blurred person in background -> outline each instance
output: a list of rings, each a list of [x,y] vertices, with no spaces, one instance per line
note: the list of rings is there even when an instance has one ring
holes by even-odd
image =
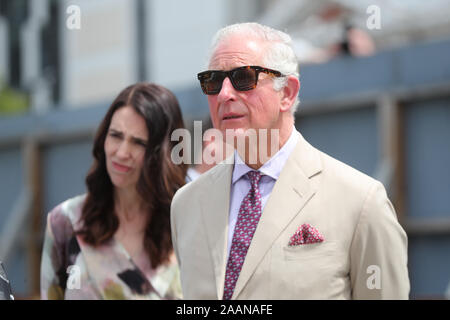
[[[215,159],[216,153],[216,148],[222,146],[222,143],[213,139],[203,140],[207,131],[208,130],[212,129],[212,124],[210,119],[206,120],[202,121],[202,150],[201,148],[200,153],[202,154],[196,155],[199,159],[194,165],[190,166],[187,172],[186,178],[186,182],[190,182],[195,180],[202,174],[206,172],[210,169],[216,165],[216,162],[221,162],[217,160],[211,162],[208,156]],[[207,155],[204,153],[208,153]],[[196,143],[196,141],[193,142]]]
[[[339,43],[331,46],[329,50],[330,58],[336,56],[342,55],[346,56],[361,57],[373,55],[376,51],[374,42],[369,34],[365,30],[358,28],[347,22],[344,26],[344,33],[343,40]]]
[[[86,178],[87,193],[70,199],[56,206],[48,215],[41,265],[41,299],[172,299],[181,298],[179,271],[171,242],[169,210],[172,198],[177,189],[185,183],[186,165],[175,165],[171,160],[170,153],[174,143],[169,140],[173,130],[184,127],[181,111],[177,99],[167,88],[154,84],[138,83],[124,89],[112,103],[97,131],[93,147],[94,162]]]
[[[198,74],[202,90],[207,96],[213,126],[225,133],[228,129],[237,132],[266,131],[278,136],[279,150],[264,161],[261,156],[254,161],[249,157],[250,151],[269,150],[268,140],[248,144],[245,148],[235,147],[234,155],[177,191],[171,203],[172,237],[179,264],[184,298],[189,299],[378,299],[407,299],[410,288],[407,265],[407,235],[398,222],[395,211],[381,183],[320,151],[308,143],[296,129],[294,124],[300,86],[297,60],[291,44],[291,37],[285,33],[256,23],[244,23],[225,27],[217,32],[212,42],[208,70]]]

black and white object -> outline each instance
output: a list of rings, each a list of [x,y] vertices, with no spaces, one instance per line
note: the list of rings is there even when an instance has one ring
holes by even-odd
[[[6,273],[3,267],[3,265],[0,261],[0,300],[14,300],[14,298],[11,291],[11,288],[9,280],[7,278]]]

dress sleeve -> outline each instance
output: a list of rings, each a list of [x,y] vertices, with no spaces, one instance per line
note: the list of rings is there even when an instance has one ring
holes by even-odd
[[[57,243],[55,240],[52,223],[52,216],[58,208],[56,208],[48,214],[41,261],[40,281],[41,295],[42,300],[64,300],[65,283],[61,283],[61,276],[57,276],[64,269],[63,258],[63,253],[60,247],[59,249]]]

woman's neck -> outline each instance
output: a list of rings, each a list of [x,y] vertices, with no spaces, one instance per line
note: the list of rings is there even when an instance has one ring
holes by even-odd
[[[141,198],[138,193],[134,190],[126,189],[116,189],[114,195],[114,200],[115,210],[119,218],[120,222],[130,222],[138,218],[142,218],[145,213],[144,204]]]

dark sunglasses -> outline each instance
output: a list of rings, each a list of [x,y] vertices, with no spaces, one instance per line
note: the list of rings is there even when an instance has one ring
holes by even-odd
[[[277,77],[281,77],[285,76],[281,72],[274,70],[257,66],[243,66],[228,71],[214,70],[210,70],[198,73],[197,77],[200,82],[204,94],[211,95],[218,94],[221,90],[223,81],[227,77],[229,78],[234,88],[238,91],[246,91],[254,89],[257,86],[258,76],[261,72]]]

